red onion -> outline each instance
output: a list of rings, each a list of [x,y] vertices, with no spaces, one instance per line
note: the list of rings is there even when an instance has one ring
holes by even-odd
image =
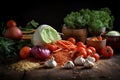
[[[31,50],[31,54],[36,58],[42,60],[44,60],[50,56],[50,50],[42,46],[34,46]]]
[[[7,28],[7,29],[4,34],[5,37],[11,39],[18,39],[18,40],[22,38],[23,35],[21,30],[16,26],[12,26],[14,27]]]
[[[17,27],[17,23],[13,20],[9,20],[8,22],[7,20],[6,26],[6,30],[4,34],[4,37],[11,39],[15,39],[20,40],[21,39],[23,35],[21,29]]]

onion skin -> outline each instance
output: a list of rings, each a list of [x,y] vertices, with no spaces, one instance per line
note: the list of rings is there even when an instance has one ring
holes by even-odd
[[[12,27],[7,28],[4,34],[5,39],[6,38],[13,39],[18,39],[16,40],[22,39],[22,37],[23,35],[21,30],[16,26],[12,26]]]
[[[37,59],[43,60],[47,59],[50,55],[50,50],[42,46],[34,46],[31,50],[31,54]]]

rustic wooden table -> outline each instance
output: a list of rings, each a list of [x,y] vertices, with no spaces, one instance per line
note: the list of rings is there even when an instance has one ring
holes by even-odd
[[[82,67],[78,66],[77,66],[72,69],[64,69],[60,68],[56,67],[58,68],[46,69],[44,68],[36,69],[29,71],[18,72],[14,70],[11,70],[6,67],[6,65],[2,65],[1,63],[0,68],[0,80],[119,80],[120,76],[120,54],[115,54],[112,58],[108,59],[100,59],[92,69],[86,69]]]

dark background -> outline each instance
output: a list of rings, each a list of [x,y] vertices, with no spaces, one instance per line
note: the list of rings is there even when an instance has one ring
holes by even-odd
[[[11,1],[13,0],[8,1],[4,0],[3,2],[0,2],[0,22],[5,22],[10,19],[12,19],[16,20],[17,24],[24,27],[28,21],[32,20],[33,19],[40,24],[48,24],[50,25],[59,31],[61,31],[61,27],[63,23],[63,19],[66,15],[66,14],[71,12],[72,11],[77,11],[83,8],[95,9],[99,9],[105,7],[109,7],[109,8],[112,12],[115,18],[114,25],[114,30],[119,30],[120,32],[120,23],[119,25],[120,19],[120,13],[119,4],[117,4],[116,0],[71,0],[73,1],[67,0],[61,0],[59,1],[57,0],[53,2],[52,0],[48,1],[38,1],[34,0],[23,2],[26,0],[22,1],[17,0],[15,1]]]

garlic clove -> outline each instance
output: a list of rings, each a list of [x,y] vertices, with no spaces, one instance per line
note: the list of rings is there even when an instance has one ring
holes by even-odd
[[[92,68],[94,66],[94,62],[90,61],[87,59],[86,60],[84,64],[84,67],[88,68]]]
[[[47,60],[44,64],[45,67],[52,67],[50,68],[55,67],[57,66],[57,63],[54,59],[54,57],[50,58],[52,59]]]
[[[95,58],[90,56],[90,55],[86,57],[88,58],[85,58],[92,62],[95,62]]]
[[[75,65],[80,65],[80,66],[84,65],[85,61],[86,60],[82,57],[84,56],[78,56],[74,61]]]
[[[74,67],[74,63],[71,61],[69,61],[65,63],[64,64],[62,67],[68,69],[73,68]]]

